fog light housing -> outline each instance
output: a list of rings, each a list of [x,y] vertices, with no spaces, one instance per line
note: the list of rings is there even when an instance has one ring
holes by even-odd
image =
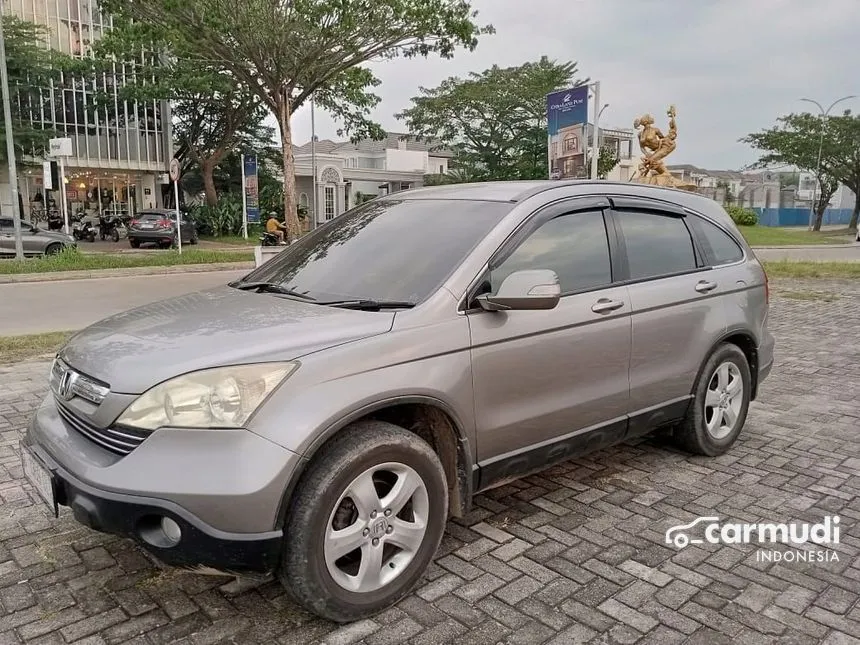
[[[180,526],[172,519],[168,517],[162,517],[161,522],[161,528],[168,541],[174,544],[178,544],[182,536],[182,532]]]
[[[182,536],[182,531],[180,525],[173,519],[165,516],[155,515],[147,515],[139,520],[138,525],[138,532],[142,540],[148,544],[160,548],[169,548],[174,547],[179,544]]]

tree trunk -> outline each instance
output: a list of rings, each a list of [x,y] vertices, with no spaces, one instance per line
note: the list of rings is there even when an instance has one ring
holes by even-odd
[[[855,199],[855,203],[849,224],[849,230],[856,231],[858,227],[858,219],[860,219],[860,194],[858,194]]]
[[[301,232],[296,205],[296,191],[294,158],[292,146],[292,136],[290,120],[291,114],[290,98],[286,96],[280,96],[278,108],[278,120],[282,144],[284,184],[284,202],[285,220],[287,227],[287,241],[292,242],[300,236]]]
[[[214,173],[215,165],[210,158],[200,163],[204,187],[206,204],[212,207],[216,206],[218,201],[218,196],[214,180]]]
[[[824,215],[827,208],[829,201],[829,197],[827,201],[821,199],[818,203],[816,209],[815,215],[815,219],[813,227],[813,231],[820,232]]]

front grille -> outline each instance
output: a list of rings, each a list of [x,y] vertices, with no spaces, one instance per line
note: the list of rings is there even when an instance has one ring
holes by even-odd
[[[67,425],[91,441],[105,449],[122,456],[128,455],[136,448],[149,436],[149,432],[124,427],[120,428],[98,428],[82,418],[58,401],[57,405],[60,416]]]

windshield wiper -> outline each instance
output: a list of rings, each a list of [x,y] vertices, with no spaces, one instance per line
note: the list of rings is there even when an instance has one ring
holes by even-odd
[[[353,309],[371,311],[376,311],[384,309],[409,308],[415,307],[415,303],[408,301],[381,300],[367,299],[357,299],[353,300],[347,300],[324,302],[318,303],[323,305],[348,309]]]
[[[284,287],[280,284],[268,282],[246,282],[238,281],[230,283],[228,286],[241,290],[250,291],[256,291],[259,293],[268,293],[291,296],[297,298],[309,301],[316,301],[316,299],[298,291]]]

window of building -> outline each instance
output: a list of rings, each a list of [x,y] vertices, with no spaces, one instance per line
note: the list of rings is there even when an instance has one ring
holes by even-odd
[[[575,152],[579,149],[578,142],[578,136],[571,134],[566,136],[563,141],[563,152]]]
[[[518,270],[547,269],[555,271],[558,276],[563,293],[579,292],[611,285],[612,278],[609,246],[602,211],[590,211],[561,216],[547,222],[531,235],[509,256],[499,266],[492,269],[490,276],[492,293],[496,293],[506,277]]]
[[[631,279],[644,279],[690,271],[696,269],[696,258],[691,236],[682,218],[632,211],[623,211],[618,214],[626,248]]]
[[[691,219],[699,235],[699,239],[706,247],[705,252],[709,253],[711,263],[716,266],[740,261],[743,257],[743,252],[738,243],[719,227],[701,218],[696,217]]]
[[[335,194],[335,186],[331,185],[326,185],[324,188],[324,205],[325,219],[330,220],[334,218],[336,213]]]

